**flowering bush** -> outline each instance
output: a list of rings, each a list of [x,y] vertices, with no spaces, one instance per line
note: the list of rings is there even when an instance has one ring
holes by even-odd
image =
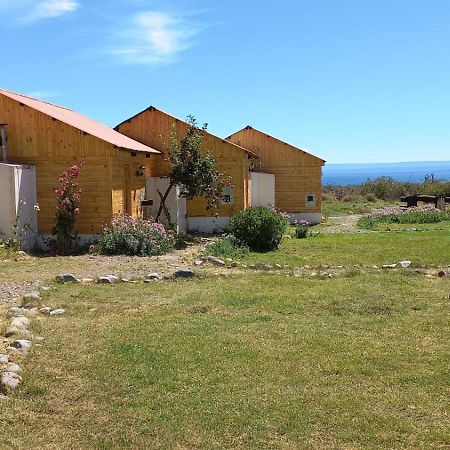
[[[167,231],[162,224],[153,221],[131,216],[126,214],[120,214],[113,217],[110,224],[103,228],[103,232],[99,240],[98,251],[103,254],[110,255],[151,256],[164,254],[174,249],[175,240],[173,234]]]
[[[254,207],[243,211],[236,212],[231,218],[230,226],[232,233],[240,244],[247,246],[252,250],[257,251],[268,251],[275,250],[279,245],[288,224],[287,218],[283,215],[271,209],[260,207]]]
[[[425,223],[435,223],[450,220],[450,211],[442,211],[436,208],[432,205],[421,206],[408,208],[396,207],[389,207],[376,210],[370,214],[359,219],[358,225],[364,228],[374,228],[379,223],[398,223],[402,224]]]
[[[305,220],[295,220],[293,224],[295,228],[295,234],[296,238],[301,239],[306,238],[308,235],[308,231],[311,224],[309,221]]]
[[[84,192],[76,181],[80,174],[80,169],[83,163],[82,161],[78,165],[74,165],[65,171],[59,178],[60,187],[53,189],[57,199],[56,208],[55,224],[52,233],[56,238],[56,252],[66,254],[71,252],[76,238],[74,234],[74,226],[76,217],[79,213],[80,202]]]

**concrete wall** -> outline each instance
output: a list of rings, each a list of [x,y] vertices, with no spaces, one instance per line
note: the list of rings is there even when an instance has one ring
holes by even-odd
[[[24,248],[28,249],[33,248],[38,231],[37,226],[37,212],[33,209],[37,202],[36,189],[36,178],[35,167],[30,165],[18,165],[14,164],[0,163],[0,236],[5,238],[15,237],[13,227],[18,216],[18,230],[17,237],[24,241]],[[30,230],[24,229],[24,224],[30,224]]]
[[[250,201],[252,207],[261,206],[266,207],[275,206],[275,174],[256,172],[251,172],[251,196]]]

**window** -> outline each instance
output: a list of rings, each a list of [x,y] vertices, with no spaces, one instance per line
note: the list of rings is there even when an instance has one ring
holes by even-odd
[[[232,187],[227,187],[223,189],[222,196],[222,203],[225,204],[233,204],[234,200],[234,188]]]
[[[316,195],[313,193],[308,193],[305,197],[305,207],[309,208],[313,208],[316,207]]]

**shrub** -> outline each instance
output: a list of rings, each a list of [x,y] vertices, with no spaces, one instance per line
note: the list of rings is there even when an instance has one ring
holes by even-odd
[[[206,255],[211,255],[217,257],[224,257],[228,258],[237,259],[241,258],[246,255],[249,251],[248,247],[240,244],[234,236],[225,236],[227,237],[222,237],[215,240],[211,243],[206,246],[204,253]]]
[[[110,255],[150,256],[161,255],[169,252],[174,249],[175,240],[172,233],[167,231],[162,224],[153,221],[130,216],[126,214],[119,214],[113,218],[110,224],[104,227],[103,232],[99,240],[98,251],[103,254]]]
[[[305,220],[302,220],[294,222],[295,230],[295,234],[296,238],[301,239],[305,239],[308,235],[309,228],[311,225],[311,223]]]
[[[57,199],[56,208],[55,225],[51,233],[56,237],[56,252],[63,254],[67,254],[73,251],[74,244],[76,237],[74,234],[74,226],[76,217],[79,213],[80,200],[84,193],[76,181],[80,174],[80,168],[84,162],[80,162],[78,165],[74,165],[62,173],[59,179],[60,186],[53,189]]]
[[[359,219],[357,224],[361,227],[370,229],[374,228],[377,224],[382,223],[415,224],[414,223],[422,224],[431,223],[437,223],[450,220],[450,211],[442,211],[430,205],[424,206],[409,208],[394,207],[388,208],[384,208],[374,211],[370,214]]]
[[[377,200],[377,196],[376,198],[375,194],[371,193],[367,193],[365,197],[368,202],[376,202]]]
[[[240,244],[248,246],[251,250],[258,251],[269,251],[277,249],[281,241],[283,235],[287,227],[288,219],[283,215],[273,210],[262,207],[255,207],[235,213],[231,219],[230,227],[232,233]]]

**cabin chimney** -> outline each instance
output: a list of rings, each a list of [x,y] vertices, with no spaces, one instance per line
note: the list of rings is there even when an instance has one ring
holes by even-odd
[[[7,151],[6,132],[6,128],[7,124],[0,124],[0,143],[2,151],[2,161],[7,163],[8,159]]]

